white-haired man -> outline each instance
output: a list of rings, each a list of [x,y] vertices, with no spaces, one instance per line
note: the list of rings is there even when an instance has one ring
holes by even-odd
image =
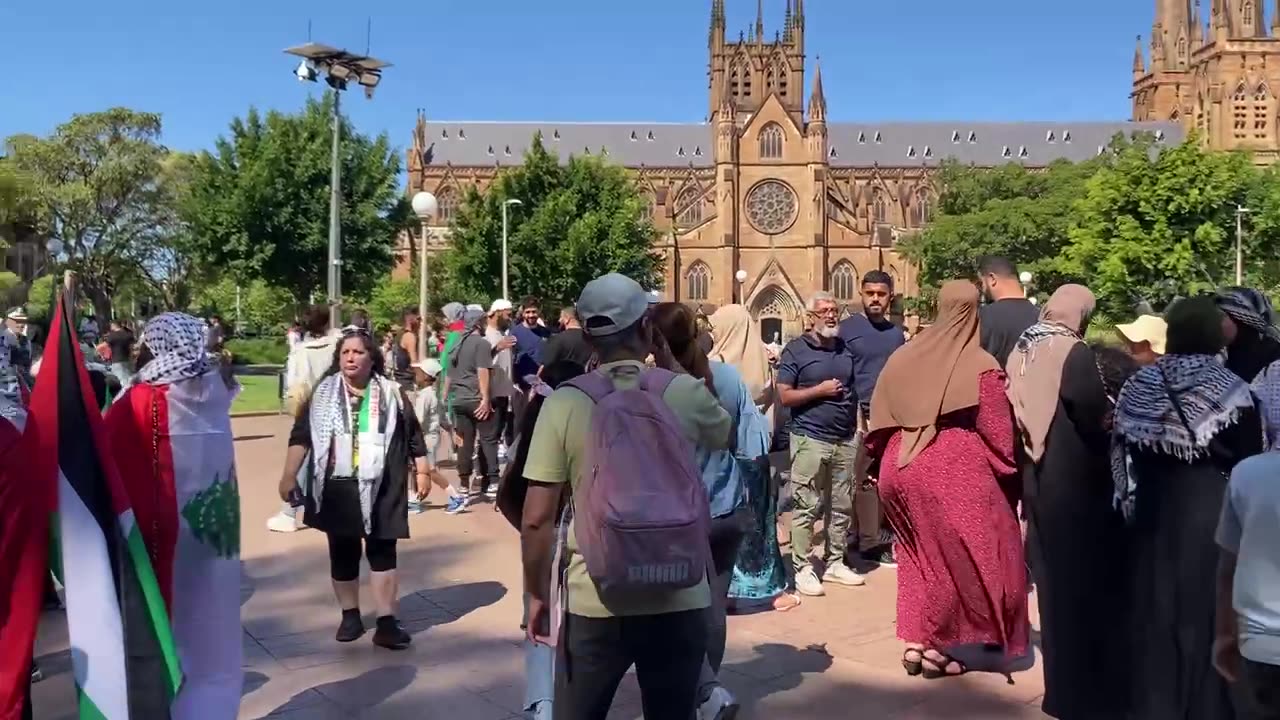
[[[845,564],[846,540],[851,524],[856,454],[855,432],[858,402],[854,380],[854,357],[839,335],[839,306],[831,294],[819,291],[808,300],[807,311],[811,330],[787,344],[780,358],[777,382],[780,402],[791,410],[790,435],[791,479],[794,506],[791,541],[797,591],[814,597],[824,594],[823,581],[849,586],[864,585],[865,579]],[[830,498],[830,518],[826,528],[825,571],[820,581],[809,558],[814,526],[828,494]]]

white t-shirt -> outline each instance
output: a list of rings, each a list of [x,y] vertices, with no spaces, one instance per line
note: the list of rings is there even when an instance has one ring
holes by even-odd
[[[1273,451],[1246,459],[1234,468],[1224,499],[1216,538],[1219,546],[1238,557],[1233,585],[1233,600],[1239,623],[1240,653],[1249,661],[1280,666],[1280,452]]]
[[[514,388],[512,378],[513,355],[511,347],[494,354],[490,378],[490,398],[511,398]],[[506,335],[492,326],[488,326],[485,331],[485,338],[494,348]]]

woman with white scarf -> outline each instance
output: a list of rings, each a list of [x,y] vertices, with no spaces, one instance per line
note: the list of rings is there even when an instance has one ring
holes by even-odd
[[[396,384],[385,378],[383,356],[366,330],[349,327],[344,329],[333,360],[337,371],[320,382],[295,422],[280,488],[281,499],[304,506],[306,524],[328,535],[331,576],[343,618],[335,636],[338,642],[353,642],[366,632],[359,608],[359,569],[362,542],[370,569],[376,616],[374,644],[390,649],[406,649],[412,640],[396,618],[398,587],[396,568],[396,540],[408,538],[409,466],[425,481],[428,470],[422,433],[413,409]],[[305,487],[298,488],[297,474],[307,461]]]

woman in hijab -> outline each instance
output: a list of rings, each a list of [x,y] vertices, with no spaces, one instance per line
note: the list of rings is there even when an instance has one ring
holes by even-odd
[[[1223,367],[1216,357],[1225,344],[1223,315],[1209,297],[1178,301],[1168,312],[1167,355],[1137,372],[1122,389],[1115,412],[1113,470],[1117,502],[1129,523],[1130,568],[1132,600],[1132,651],[1126,659],[1134,692],[1131,718],[1135,720],[1165,720],[1172,718],[1227,720],[1234,717],[1225,681],[1211,666],[1215,608],[1215,578],[1219,557],[1215,533],[1228,476],[1237,462],[1262,451],[1262,426],[1250,387],[1236,374]]]
[[[944,283],[939,296],[939,314],[935,323],[890,357],[876,385],[871,406],[868,451],[879,467],[880,492],[888,521],[897,538],[898,577],[897,634],[907,644],[902,663],[910,676],[922,673],[929,679],[966,673],[966,666],[946,653],[957,646],[972,644],[1000,647],[1008,656],[1019,657],[1026,652],[1029,630],[1026,596],[1026,573],[1020,528],[1014,509],[1019,493],[1014,460],[1014,425],[1005,391],[1005,379],[996,362],[979,344],[978,289],[969,281]]]
[[[1223,314],[1222,329],[1227,351],[1226,368],[1234,372],[1247,382],[1252,382],[1263,369],[1280,358],[1280,330],[1274,324],[1274,315],[1270,300],[1262,293],[1251,288],[1229,287],[1216,292],[1215,301]]]
[[[332,362],[339,371],[321,380],[293,426],[283,477],[279,487],[281,498],[304,506],[306,524],[328,535],[331,579],[343,616],[335,637],[338,642],[353,642],[366,632],[359,607],[359,578],[361,549],[371,569],[371,582],[377,617],[373,644],[395,650],[407,648],[411,640],[396,618],[398,591],[396,541],[408,538],[409,467],[414,467],[421,487],[427,480],[426,448],[416,415],[397,384],[384,377],[384,359],[368,332],[350,327],[344,328]],[[306,460],[308,481],[299,498],[297,473]]]
[[[224,375],[206,349],[203,322],[183,313],[165,313],[151,319],[143,329],[136,373],[130,386],[111,405],[104,419],[109,448],[124,483],[169,614],[184,680],[174,703],[173,718],[236,718],[242,689],[240,606],[240,506],[229,410],[239,387],[229,375]]]
[[[1036,584],[1045,682],[1044,713],[1063,720],[1122,718],[1126,713],[1128,653],[1122,639],[1126,630],[1126,567],[1115,559],[1123,545],[1123,521],[1112,505],[1113,485],[1110,477],[1108,420],[1111,409],[1098,358],[1082,338],[1096,304],[1093,293],[1081,285],[1063,285],[1053,294],[1042,310],[1039,322],[1023,333],[1008,361],[1008,394],[1028,461],[1024,471],[1023,513],[1028,522],[1026,549]]]
[[[786,592],[786,571],[777,538],[777,511],[778,489],[767,466],[760,466],[742,474],[750,512],[750,524],[738,549],[728,595],[729,601],[735,609],[770,602],[775,610],[787,611],[799,604],[799,598]],[[744,306],[730,305],[719,309],[710,318],[714,342],[711,356],[713,369],[719,363],[736,369],[744,384],[749,398],[760,411],[767,411],[773,400],[772,376],[767,355],[756,324]]]

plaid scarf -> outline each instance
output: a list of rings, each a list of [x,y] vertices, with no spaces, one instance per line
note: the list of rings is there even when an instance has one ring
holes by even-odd
[[[1266,438],[1266,446],[1268,450],[1280,450],[1280,360],[1271,364],[1259,374],[1252,384],[1252,389],[1257,398],[1263,419]]]
[[[1220,290],[1214,295],[1215,302],[1219,308],[1235,322],[1249,328],[1270,339],[1280,341],[1280,330],[1274,324],[1274,313],[1270,300],[1262,293],[1251,288],[1233,287]]]
[[[1205,456],[1214,437],[1237,422],[1241,411],[1254,406],[1254,397],[1248,385],[1238,376],[1223,367],[1213,355],[1166,355],[1153,365],[1140,369],[1122,388],[1115,412],[1112,466],[1116,505],[1130,518],[1132,514],[1138,480],[1133,473],[1128,448],[1144,449],[1190,461]],[[1171,395],[1177,398],[1177,408]]]

